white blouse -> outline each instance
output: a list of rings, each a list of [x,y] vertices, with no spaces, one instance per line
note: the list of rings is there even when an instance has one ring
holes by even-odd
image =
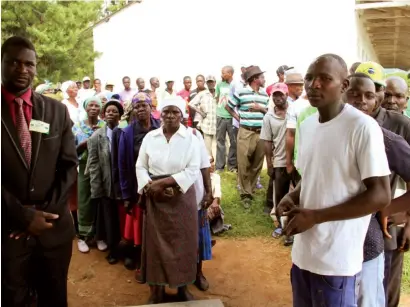
[[[70,117],[74,124],[86,118],[86,116],[84,116],[83,108],[80,107],[80,103],[77,99],[78,107],[76,107],[70,103],[67,99],[65,99],[61,102],[64,104],[65,104],[68,110]]]
[[[179,130],[173,135],[168,143],[163,133],[163,127],[155,130],[148,133],[143,140],[136,165],[136,170],[138,185],[138,193],[142,194],[144,188],[151,179],[149,173],[155,176],[171,174],[184,194],[191,187],[198,178],[200,171],[200,146],[199,141],[196,136],[181,124]]]

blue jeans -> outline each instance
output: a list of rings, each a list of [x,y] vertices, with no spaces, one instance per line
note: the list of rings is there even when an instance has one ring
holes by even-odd
[[[364,262],[362,268],[358,302],[358,307],[374,307],[385,306],[385,293],[383,284],[384,274],[384,253],[381,253],[378,257],[369,261]]]
[[[301,269],[293,264],[291,271],[291,280],[293,296],[293,307],[357,307],[358,289],[360,278],[360,273],[353,276],[328,276],[320,275]]]

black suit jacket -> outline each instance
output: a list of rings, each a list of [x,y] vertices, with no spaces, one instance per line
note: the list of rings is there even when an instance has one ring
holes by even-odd
[[[74,237],[74,228],[73,223],[67,202],[69,189],[76,180],[78,160],[72,130],[72,123],[67,109],[65,105],[53,99],[33,92],[32,96],[33,110],[32,118],[50,124],[49,135],[31,131],[32,141],[32,150],[31,167],[29,168],[24,158],[23,150],[20,145],[17,130],[12,120],[7,102],[3,98],[1,105],[2,109],[1,114],[2,128],[1,147],[1,166],[2,182],[1,187],[2,237],[9,235],[10,231],[21,230],[26,230],[33,217],[34,209],[27,208],[26,205],[36,205],[37,209],[59,215],[59,220],[53,221],[54,227],[44,232],[39,238],[40,243],[46,247],[53,247],[66,243]]]

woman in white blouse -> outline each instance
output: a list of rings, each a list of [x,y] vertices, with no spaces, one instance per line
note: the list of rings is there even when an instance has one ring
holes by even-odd
[[[61,89],[63,93],[64,97],[62,103],[66,105],[69,112],[70,117],[74,124],[85,118],[81,118],[83,111],[82,113],[83,108],[81,108],[80,103],[78,100],[78,88],[75,82],[73,81],[67,81],[62,84],[62,85]]]
[[[195,299],[186,287],[196,279],[198,248],[198,218],[196,198],[194,183],[200,174],[200,149],[199,142],[196,136],[180,123],[185,111],[185,101],[180,98],[173,98],[162,101],[161,108],[162,127],[147,134],[142,143],[136,166],[139,193],[145,195],[146,213],[144,225],[142,267],[141,272],[144,276],[151,289],[149,304],[164,302],[165,289],[164,285],[168,285],[172,288],[177,287],[179,300],[186,301]]]

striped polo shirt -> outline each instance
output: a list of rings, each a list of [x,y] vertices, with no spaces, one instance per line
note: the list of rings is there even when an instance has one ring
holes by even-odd
[[[237,108],[239,113],[240,121],[240,125],[248,127],[257,128],[261,128],[263,124],[264,113],[260,112],[251,112],[249,109],[253,103],[257,103],[263,106],[267,111],[269,101],[269,97],[264,89],[260,87],[259,92],[254,92],[252,88],[248,84],[248,86],[241,88],[237,89],[234,94],[230,95],[229,100],[229,107],[233,109]]]

